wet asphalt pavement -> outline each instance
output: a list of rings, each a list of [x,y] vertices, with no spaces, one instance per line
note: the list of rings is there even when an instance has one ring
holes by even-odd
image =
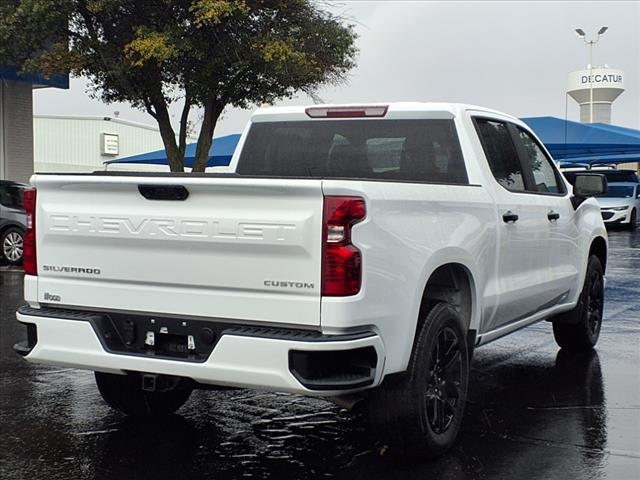
[[[640,232],[611,231],[605,318],[597,350],[582,356],[566,355],[555,346],[550,324],[542,322],[475,351],[472,369],[469,400],[461,433],[455,447],[443,458],[423,464],[399,464],[374,442],[362,418],[329,403],[294,395],[241,390],[218,392],[196,391],[177,415],[164,422],[134,422],[109,409],[99,396],[91,372],[29,364],[13,353],[11,346],[23,336],[23,328],[15,322],[14,312],[22,302],[22,274],[18,271],[0,270],[0,478],[5,479],[191,479],[263,478],[436,479],[640,479]]]

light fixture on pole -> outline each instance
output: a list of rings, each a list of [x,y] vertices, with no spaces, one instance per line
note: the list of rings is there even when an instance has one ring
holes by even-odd
[[[574,30],[578,37],[582,38],[585,43],[589,45],[589,73],[590,95],[590,123],[593,123],[593,73],[593,45],[599,41],[600,36],[608,30],[608,26],[602,26],[597,32],[595,40],[593,39],[588,41],[586,38],[586,34],[583,29],[577,28]]]

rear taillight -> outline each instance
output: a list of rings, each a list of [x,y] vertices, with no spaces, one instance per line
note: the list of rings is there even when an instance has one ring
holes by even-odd
[[[23,198],[23,204],[26,211],[27,221],[27,229],[24,238],[23,261],[23,267],[26,275],[37,275],[36,235],[36,188],[32,188],[24,191]]]
[[[351,243],[351,227],[366,217],[366,206],[363,198],[350,196],[325,196],[324,201],[323,224],[322,291],[322,296],[347,296],[356,294],[360,291],[362,277],[361,258],[361,251]]]

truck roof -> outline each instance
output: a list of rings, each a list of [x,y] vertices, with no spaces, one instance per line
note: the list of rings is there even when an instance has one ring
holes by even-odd
[[[465,111],[470,110],[478,111],[511,119],[516,122],[521,123],[519,119],[508,114],[495,110],[469,104],[455,103],[425,102],[382,102],[368,103],[327,104],[322,104],[295,106],[262,107],[255,111],[251,118],[251,122],[286,121],[294,121],[309,120],[310,117],[306,114],[307,109],[333,109],[361,107],[387,107],[385,117],[398,119],[405,118],[410,118],[417,114],[422,114],[429,118],[453,118],[460,115]]]

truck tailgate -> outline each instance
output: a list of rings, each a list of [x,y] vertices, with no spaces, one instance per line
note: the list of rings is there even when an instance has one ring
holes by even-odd
[[[38,301],[45,304],[216,318],[222,319],[316,326],[320,326],[320,287],[322,216],[323,200],[320,180],[288,180],[227,177],[204,177],[174,176],[166,177],[90,175],[38,175],[32,180],[38,191],[36,225],[38,268]],[[147,192],[171,192],[181,185],[189,192],[185,200],[148,199],[141,194],[140,185]],[[154,186],[162,186],[162,190],[148,190]]]

